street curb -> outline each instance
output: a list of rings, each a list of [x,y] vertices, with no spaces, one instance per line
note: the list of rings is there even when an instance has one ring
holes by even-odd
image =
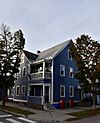
[[[10,114],[18,116],[27,117],[27,115],[25,116],[25,115],[13,112],[3,109],[0,109],[0,111],[3,111],[7,113],[11,113]]]

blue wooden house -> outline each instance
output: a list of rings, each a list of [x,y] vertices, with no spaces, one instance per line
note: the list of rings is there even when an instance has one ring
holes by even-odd
[[[20,70],[19,68],[20,72],[15,76],[17,76],[17,80],[15,82],[15,86],[14,86],[10,95],[14,101],[27,102],[29,105],[34,106],[43,106],[48,100],[51,104],[55,105],[56,104],[60,104],[58,103],[62,100],[64,100],[67,104],[71,98],[72,100],[73,98],[74,102],[79,102],[80,100],[79,88],[78,90],[79,83],[78,80],[74,78],[75,71],[76,73],[77,71],[77,67],[74,60],[71,55],[70,52],[70,45],[71,39],[60,44],[46,50],[42,52],[38,52],[37,54],[31,53],[27,51],[23,51],[22,58],[21,56]]]

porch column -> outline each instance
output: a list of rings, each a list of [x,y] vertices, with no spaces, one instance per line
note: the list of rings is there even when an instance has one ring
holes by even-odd
[[[43,61],[43,80],[45,77],[45,61]]]
[[[53,74],[54,61],[52,60],[51,73],[51,103],[53,103],[53,76],[54,72]]]

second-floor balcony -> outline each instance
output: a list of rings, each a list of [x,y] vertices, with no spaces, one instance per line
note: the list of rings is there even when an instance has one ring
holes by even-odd
[[[31,73],[30,75],[32,80],[37,79],[51,79],[51,72],[47,72],[43,73],[43,71],[41,72]]]
[[[44,61],[42,62],[37,63],[39,62],[35,63],[34,62],[31,66],[31,73],[30,74],[31,80],[35,80],[44,79],[51,79],[51,62]]]

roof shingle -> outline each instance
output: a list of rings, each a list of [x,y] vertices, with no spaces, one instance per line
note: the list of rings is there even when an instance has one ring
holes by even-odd
[[[73,40],[70,40],[66,41],[53,47],[46,50],[40,53],[39,54],[39,55],[36,60],[39,61],[37,60],[48,59],[55,57],[58,53],[59,55],[59,51],[60,52]]]

